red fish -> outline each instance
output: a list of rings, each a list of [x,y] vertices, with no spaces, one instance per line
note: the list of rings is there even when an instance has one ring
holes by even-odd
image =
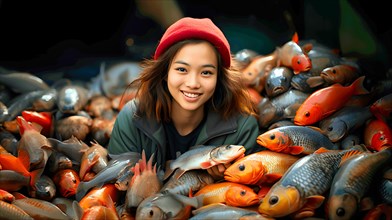
[[[292,68],[294,73],[294,74],[298,74],[301,72],[305,72],[311,69],[312,64],[311,61],[306,53],[307,52],[312,48],[311,44],[307,45],[307,51],[305,51],[299,46],[298,42],[298,35],[299,34],[295,33],[292,38],[292,40],[286,43],[281,47],[277,48],[278,52],[278,61],[277,66],[281,66],[281,65]]]
[[[371,150],[380,151],[381,151],[383,147],[388,146],[392,146],[392,131],[390,127],[383,120],[377,119],[373,119],[366,124],[364,132],[364,142],[367,148]]]
[[[391,117],[392,109],[392,93],[389,94],[384,96],[375,101],[370,107],[370,110],[377,118],[385,121]]]
[[[44,136],[49,137],[53,134],[54,126],[52,113],[48,112],[42,112],[30,111],[24,110],[26,111],[22,111],[22,115],[25,120],[29,122],[33,122],[38,124],[43,127],[42,128],[41,132]]]
[[[370,92],[365,88],[363,86],[363,82],[366,76],[361,76],[354,81],[350,86],[343,86],[338,83],[318,90],[312,93],[301,105],[297,111],[293,121],[297,125],[311,125],[318,122],[323,119],[332,114],[344,106],[345,104],[353,95],[367,94]]]
[[[74,196],[76,193],[76,191],[80,182],[80,180],[79,176],[77,172],[71,169],[64,169],[57,172],[56,172],[53,178],[53,182],[54,182],[61,196],[68,198]]]

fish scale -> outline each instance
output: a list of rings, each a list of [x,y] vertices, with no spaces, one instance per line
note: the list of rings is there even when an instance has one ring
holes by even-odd
[[[334,174],[337,170],[342,156],[350,150],[344,150],[346,151],[334,152],[336,151],[322,153],[320,154],[316,153],[306,156],[302,158],[293,165],[286,173],[282,178],[281,183],[285,187],[289,186],[293,186],[299,191],[302,198],[305,198],[314,195],[322,195],[330,187]]]

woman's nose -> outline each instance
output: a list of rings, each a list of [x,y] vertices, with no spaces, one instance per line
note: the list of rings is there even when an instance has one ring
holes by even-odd
[[[193,88],[197,88],[201,86],[200,85],[199,78],[197,73],[190,73],[186,79],[186,86]]]

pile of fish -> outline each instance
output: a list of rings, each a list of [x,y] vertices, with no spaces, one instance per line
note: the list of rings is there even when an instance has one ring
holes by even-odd
[[[295,33],[292,39],[267,55],[261,55],[247,48],[235,54],[234,60],[241,72],[243,82],[247,87],[258,112],[260,134],[255,141],[261,147],[258,152],[246,154],[245,147],[234,143],[218,146],[196,146],[169,163],[165,170],[156,166],[154,155],[130,152],[118,155],[110,155],[106,149],[117,114],[125,103],[134,97],[134,92],[127,87],[137,76],[140,70],[137,62],[125,62],[114,65],[102,64],[100,73],[88,83],[64,78],[48,86],[45,80],[29,73],[0,70],[0,219],[242,219],[302,219],[306,218],[335,219],[379,219],[392,217],[392,134],[391,130],[392,84],[388,78],[373,83],[370,87],[366,83],[368,77],[354,60],[341,57],[333,50],[313,42],[301,43]],[[230,164],[221,179],[214,179],[206,170],[218,164]]]

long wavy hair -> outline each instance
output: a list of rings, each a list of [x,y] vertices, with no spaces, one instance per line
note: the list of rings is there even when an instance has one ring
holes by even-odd
[[[138,100],[138,107],[137,114],[140,116],[145,116],[151,119],[155,119],[159,122],[171,122],[171,115],[172,97],[167,86],[167,79],[169,66],[177,52],[186,44],[196,44],[204,41],[197,39],[190,39],[178,42],[166,50],[157,60],[149,59],[143,60],[141,63],[142,70],[138,78],[131,83],[128,88],[136,89],[136,97]],[[229,68],[224,68],[222,64],[220,55],[214,46],[218,59],[218,78],[215,91],[211,99],[205,104],[205,108],[210,108],[214,111],[219,112],[226,119],[239,113],[241,114],[257,116],[256,111],[256,107],[252,101],[247,89],[241,81],[241,73],[233,66]]]

